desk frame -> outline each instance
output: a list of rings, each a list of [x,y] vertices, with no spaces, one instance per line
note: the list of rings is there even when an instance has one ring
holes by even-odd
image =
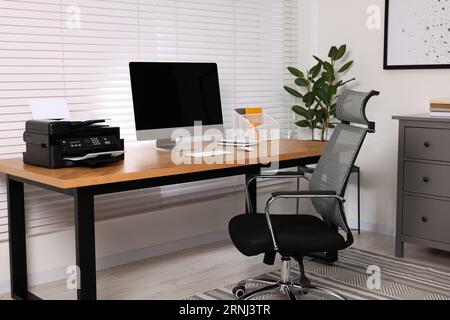
[[[75,224],[76,264],[81,272],[78,285],[77,294],[78,300],[95,300],[97,296],[96,272],[95,237],[95,218],[94,199],[96,195],[106,194],[182,183],[240,175],[245,175],[247,180],[259,173],[264,166],[260,164],[250,164],[235,167],[191,173],[129,181],[113,183],[66,189],[56,187],[11,175],[7,176],[8,215],[10,258],[11,297],[15,299],[31,300],[40,298],[28,291],[25,212],[24,197],[24,184],[29,184],[73,197],[75,207],[74,212]],[[280,169],[316,163],[320,157],[316,156],[284,161],[279,162]],[[249,187],[250,200],[254,208],[256,208],[256,180]]]

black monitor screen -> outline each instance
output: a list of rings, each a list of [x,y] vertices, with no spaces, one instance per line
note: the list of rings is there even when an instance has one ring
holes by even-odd
[[[136,129],[141,130],[160,129],[180,127],[190,127],[194,125],[194,121],[202,121],[202,125],[216,125],[223,124],[217,66],[215,63],[180,63],[158,62],[130,62],[130,72],[135,119]]]

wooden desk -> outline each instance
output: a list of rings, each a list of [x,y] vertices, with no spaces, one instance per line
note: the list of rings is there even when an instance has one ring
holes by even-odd
[[[76,290],[78,299],[96,299],[96,267],[94,217],[94,197],[97,195],[209,179],[238,175],[246,175],[247,180],[252,176],[259,173],[262,167],[269,161],[278,163],[279,168],[285,168],[316,163],[326,145],[320,142],[289,140],[279,140],[278,153],[262,150],[271,146],[258,146],[256,154],[243,151],[236,151],[236,161],[230,163],[200,164],[173,164],[170,152],[157,150],[152,143],[140,143],[127,148],[125,160],[119,163],[97,168],[80,167],[59,169],[50,169],[24,164],[21,158],[0,160],[0,173],[6,174],[7,182],[11,283],[11,294],[14,299],[39,299],[28,291],[26,256],[25,214],[24,203],[24,183],[30,184],[74,197],[75,211],[76,263],[81,270],[80,281],[81,288]],[[250,197],[253,207],[256,207],[256,182],[250,185]],[[268,157],[258,157],[262,153]]]

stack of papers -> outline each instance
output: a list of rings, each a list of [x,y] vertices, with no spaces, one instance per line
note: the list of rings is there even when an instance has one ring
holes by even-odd
[[[219,156],[231,154],[233,153],[229,151],[219,150],[214,150],[212,151],[205,151],[193,152],[189,152],[185,153],[185,155],[196,158],[201,158],[210,157]]]
[[[446,98],[443,98],[439,99],[431,99],[430,102],[430,114],[431,116],[444,117],[449,117],[450,115],[450,99]]]
[[[245,139],[223,139],[218,142],[219,145],[231,146],[242,147],[248,147],[254,145],[255,145],[259,142]]]

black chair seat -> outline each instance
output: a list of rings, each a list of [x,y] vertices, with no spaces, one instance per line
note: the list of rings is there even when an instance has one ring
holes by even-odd
[[[292,256],[301,256],[307,253],[317,252],[321,252],[344,249],[347,245],[345,239],[338,233],[332,230],[327,224],[317,217],[310,215],[271,215],[271,219],[274,230],[276,230],[276,240],[281,254]],[[265,214],[244,214],[233,217],[229,224],[229,233],[232,240],[237,249],[245,255],[252,256],[268,252],[273,252],[273,244],[267,223]]]

